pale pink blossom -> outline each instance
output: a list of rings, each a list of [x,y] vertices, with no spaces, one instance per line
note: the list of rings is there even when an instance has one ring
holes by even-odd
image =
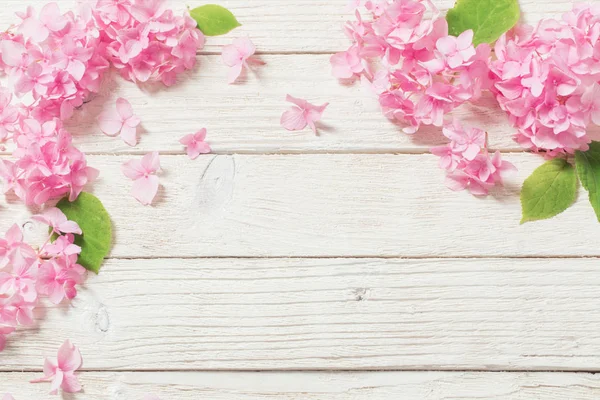
[[[60,12],[59,7],[55,1],[47,4],[42,8],[38,17],[35,16],[35,13],[32,7],[28,8],[27,13],[22,15],[23,22],[20,26],[20,31],[25,36],[30,38],[36,42],[42,42],[47,39],[51,32],[58,32],[65,28],[68,22],[68,20]]]
[[[334,76],[339,79],[348,79],[353,77],[358,74],[362,73],[365,69],[362,58],[360,56],[358,47],[354,46],[347,51],[334,54],[330,59],[330,62],[332,66],[332,72]]]
[[[458,67],[471,60],[476,54],[475,48],[473,46],[472,42],[474,34],[473,30],[467,30],[457,37],[448,36],[438,39],[436,46],[437,50],[443,54],[449,67],[453,69]]]
[[[286,129],[290,131],[302,130],[309,126],[315,134],[317,133],[316,122],[320,121],[324,111],[330,103],[326,103],[320,106],[314,105],[303,99],[296,98],[287,94],[286,101],[291,102],[293,105],[291,109],[283,113],[281,120],[281,125]]]
[[[18,255],[12,258],[12,273],[4,272],[0,272],[0,293],[11,293],[19,295],[24,301],[31,302],[35,301],[37,298],[36,284],[38,268],[37,259],[26,258],[21,255]]]
[[[186,150],[188,155],[192,160],[197,158],[201,154],[206,154],[211,152],[211,149],[208,143],[205,142],[207,132],[206,128],[202,128],[201,130],[194,134],[187,135],[180,139],[180,143],[186,146]]]
[[[222,60],[230,69],[228,75],[228,79],[230,84],[235,82],[240,76],[245,68],[249,69],[251,64],[262,64],[261,61],[253,57],[256,51],[256,47],[250,39],[245,37],[235,39],[231,45],[224,46],[222,52]]]
[[[159,186],[159,178],[155,174],[160,171],[159,152],[147,153],[141,160],[131,160],[122,164],[122,170],[125,176],[133,180],[132,196],[138,200],[142,205],[150,205],[153,201],[157,193]]]
[[[108,136],[113,136],[120,135],[124,142],[131,146],[135,146],[137,143],[137,128],[141,121],[134,113],[131,105],[125,98],[118,98],[116,102],[116,109],[112,109],[105,111],[97,118],[100,125],[100,129]]]
[[[73,221],[69,221],[65,214],[59,209],[55,207],[51,207],[44,211],[40,214],[32,216],[32,219],[47,225],[52,228],[52,232],[57,234],[68,233],[72,233],[81,235],[82,231],[77,223]]]
[[[86,273],[85,269],[81,266],[75,263],[69,258],[57,258],[43,263],[39,268],[36,288],[39,293],[47,296],[52,303],[59,304],[65,299],[72,300],[77,294],[76,285],[83,283]]]
[[[59,349],[56,361],[46,358],[44,365],[44,377],[31,381],[32,383],[45,382],[51,382],[50,394],[56,395],[61,387],[65,393],[75,393],[83,390],[75,373],[82,365],[82,358],[79,349],[67,339]]]

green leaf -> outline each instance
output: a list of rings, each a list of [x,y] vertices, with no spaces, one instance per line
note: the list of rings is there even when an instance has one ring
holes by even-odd
[[[213,36],[224,35],[237,27],[241,26],[233,14],[227,9],[218,5],[210,4],[191,9],[190,13],[191,17],[196,21],[200,30],[207,36]]]
[[[471,29],[475,32],[473,42],[475,46],[481,43],[493,43],[504,33],[516,25],[520,17],[520,8],[517,0],[458,0],[453,9],[449,10],[446,17],[449,28],[449,35],[458,36],[465,31]]]
[[[99,273],[103,261],[110,251],[112,239],[112,226],[109,215],[99,199],[93,195],[88,193],[81,193],[75,202],[70,202],[65,198],[60,201],[56,206],[66,215],[69,220],[74,221],[78,223],[83,233],[82,235],[75,235],[75,244],[81,247],[82,251],[77,262],[88,270]]]
[[[561,213],[575,202],[577,194],[577,177],[575,172],[575,168],[564,159],[558,158],[547,162],[535,170],[524,182],[521,194],[521,200],[523,216],[521,223],[551,218]]]
[[[600,142],[592,142],[588,151],[585,152],[577,151],[575,156],[576,160],[576,166],[578,174],[583,186],[589,193],[589,200],[594,210],[599,221],[600,221]]]

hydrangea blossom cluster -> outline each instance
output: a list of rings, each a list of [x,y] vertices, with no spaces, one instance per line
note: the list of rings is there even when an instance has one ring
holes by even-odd
[[[80,4],[78,10],[62,13],[56,3],[48,3],[38,13],[31,7],[18,15],[20,21],[8,31],[0,34],[0,73],[7,75],[8,88],[0,88],[0,147],[5,148],[10,145],[16,162],[0,161],[0,177],[4,182],[6,191],[13,192],[28,205],[41,205],[49,200],[69,195],[70,200],[74,200],[86,184],[96,178],[99,172],[87,166],[84,155],[72,145],[71,136],[63,127],[65,121],[94,93],[99,91],[104,75],[112,65],[127,79],[137,82],[155,81],[170,85],[175,83],[177,75],[195,65],[197,50],[204,46],[204,36],[186,11],[179,17],[165,7],[165,0],[86,0]],[[122,136],[131,144],[135,144],[135,137],[125,135],[121,129]]]
[[[421,125],[433,125],[439,127],[444,126],[444,116],[463,103],[477,100],[490,83],[488,77],[489,45],[481,44],[476,49],[473,45],[473,31],[466,31],[458,37],[448,35],[448,24],[429,0],[405,0],[399,1],[377,0],[362,1],[355,0],[353,6],[365,8],[373,17],[366,21],[356,9],[356,21],[348,22],[345,27],[346,34],[353,42],[352,46],[345,52],[335,54],[331,59],[334,76],[340,79],[352,79],[360,76],[363,81],[368,82],[378,96],[384,113],[389,119],[405,124],[405,133],[415,133]]]
[[[77,261],[82,248],[74,244],[74,234],[82,234],[78,224],[69,220],[58,208],[49,208],[43,213],[32,218],[50,227],[50,233],[47,240],[40,248],[36,248],[25,242],[21,228],[15,223],[0,240],[0,352],[4,349],[7,337],[19,327],[34,325],[34,309],[39,305],[41,298],[47,298],[52,304],[60,304],[64,299],[71,300],[77,295],[76,285],[82,284],[86,276],[86,271]],[[51,243],[51,235],[59,236]]]
[[[563,15],[562,21],[550,19],[541,21],[536,27],[524,25],[504,36],[496,43],[495,50],[497,59],[491,62],[491,69],[494,82],[494,92],[501,107],[508,115],[511,123],[517,130],[516,141],[526,148],[535,151],[545,151],[549,157],[581,150],[587,150],[591,139],[587,133],[588,126],[592,123],[600,126],[600,4],[575,6],[572,11]]]
[[[493,155],[489,154],[487,146],[487,136],[485,132],[477,128],[464,128],[455,120],[453,124],[447,124],[443,129],[443,134],[451,141],[448,145],[437,147],[431,150],[433,154],[440,157],[440,168],[447,171],[446,185],[453,190],[463,190],[468,188],[473,195],[482,196],[487,195],[490,188],[497,184],[501,184],[503,179],[511,173],[516,172],[514,165],[506,161],[502,160],[500,152],[496,151]]]

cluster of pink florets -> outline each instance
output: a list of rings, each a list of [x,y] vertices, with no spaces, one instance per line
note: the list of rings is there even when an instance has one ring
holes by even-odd
[[[201,31],[197,29],[197,23],[185,12],[178,17],[172,10],[166,9],[165,0],[97,0],[86,3],[100,33],[100,38],[106,48],[104,53],[113,66],[117,68],[123,77],[134,82],[160,81],[169,87],[175,83],[177,75],[186,70],[193,68],[196,62],[196,52],[204,46],[205,38]]]
[[[500,105],[508,114],[512,125],[517,129],[516,141],[524,147],[536,151],[545,151],[551,156],[587,149],[591,139],[587,133],[590,122],[600,125],[600,4],[577,6],[570,12],[563,15],[562,21],[549,19],[541,21],[535,28],[525,25],[499,39],[495,46],[496,60],[490,62],[496,97]]]
[[[415,133],[421,125],[444,126],[444,116],[465,102],[477,100],[489,84],[487,64],[491,50],[488,45],[473,46],[473,31],[467,31],[458,37],[448,36],[448,24],[431,2],[420,0],[404,0],[400,1],[367,1],[362,4],[372,16],[368,21],[363,19],[360,12],[356,11],[356,21],[347,23],[345,31],[354,43],[347,51],[334,55],[331,59],[334,76],[341,79],[350,79],[359,75],[370,84],[377,94],[384,113],[389,119],[405,124],[405,133]],[[378,71],[374,72],[373,61],[377,61]],[[355,5],[359,6],[363,2],[357,1]]]
[[[440,157],[440,167],[448,172],[446,182],[448,187],[453,190],[463,190],[468,188],[472,194],[480,196],[487,195],[490,188],[498,184],[502,184],[504,178],[517,170],[510,162],[502,160],[500,152],[496,151],[492,156],[488,153],[486,133],[479,128],[463,128],[456,119],[453,124],[447,124],[443,129],[443,133],[451,142],[447,145],[434,148],[430,151],[435,155]]]
[[[517,27],[497,41],[493,57],[487,43],[473,47],[473,32],[467,31],[456,37],[449,35],[447,22],[428,0],[354,0],[350,3],[356,11],[356,20],[346,24],[345,31],[354,44],[346,51],[331,57],[334,76],[341,79],[351,79],[359,77],[376,92],[383,111],[388,118],[402,124],[406,133],[415,133],[423,124],[444,127],[444,134],[452,141],[449,145],[434,149],[433,153],[442,157],[441,166],[448,171],[449,186],[454,189],[469,188],[475,194],[485,194],[490,186],[501,181],[494,171],[508,171],[514,168],[500,160],[499,153],[491,156],[487,149],[487,141],[482,130],[464,129],[448,115],[459,105],[479,99],[484,90],[491,90],[517,130],[514,139],[526,149],[543,152],[550,157],[586,149],[591,140],[587,132],[590,123],[600,124],[600,5],[581,5],[563,16],[563,21],[544,20],[535,28],[526,25]],[[472,145],[468,153],[463,153],[461,143],[470,143],[474,134],[477,138],[478,153]],[[365,21],[359,10],[363,6],[371,16]]]
[[[164,7],[165,0],[92,0],[81,3],[76,12],[61,13],[56,3],[46,4],[38,13],[31,7],[18,15],[21,21],[7,32],[0,34],[0,73],[6,74],[9,87],[0,89],[0,146],[14,148],[15,162],[0,161],[0,177],[4,179],[6,191],[12,191],[27,204],[43,205],[47,200],[68,196],[74,201],[85,185],[97,176],[97,171],[87,166],[84,154],[71,145],[71,137],[62,124],[94,93],[99,92],[105,74],[113,65],[125,78],[138,82],[156,81],[169,85],[174,84],[178,74],[194,67],[196,60],[196,51],[204,46],[204,37],[186,12],[178,17]]]
[[[49,226],[51,231],[50,235],[58,235],[57,239],[51,243],[49,238],[38,250],[25,242],[21,228],[14,224],[0,240],[0,352],[4,349],[7,336],[14,332],[19,326],[29,326],[34,324],[34,310],[39,304],[41,298],[45,297],[54,304],[58,304],[65,299],[73,299],[77,294],[76,286],[84,282],[86,271],[77,261],[81,248],[74,244],[74,234],[82,234],[79,226],[74,221],[68,221],[65,215],[57,208],[50,208],[42,214],[33,217],[33,219]]]

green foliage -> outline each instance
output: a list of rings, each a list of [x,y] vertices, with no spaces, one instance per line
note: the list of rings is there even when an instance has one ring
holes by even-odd
[[[241,26],[233,14],[227,9],[218,5],[210,4],[191,9],[190,12],[191,17],[196,21],[200,30],[207,36],[213,36],[224,35],[237,27]]]
[[[591,142],[589,151],[583,152],[580,151],[576,152],[576,166],[579,178],[583,186],[589,193],[589,200],[594,210],[599,221],[600,221],[600,142]]]
[[[524,182],[521,194],[521,200],[523,217],[521,223],[551,218],[561,213],[575,202],[577,194],[577,177],[575,172],[575,168],[564,159],[558,158],[547,162],[535,170]]]

